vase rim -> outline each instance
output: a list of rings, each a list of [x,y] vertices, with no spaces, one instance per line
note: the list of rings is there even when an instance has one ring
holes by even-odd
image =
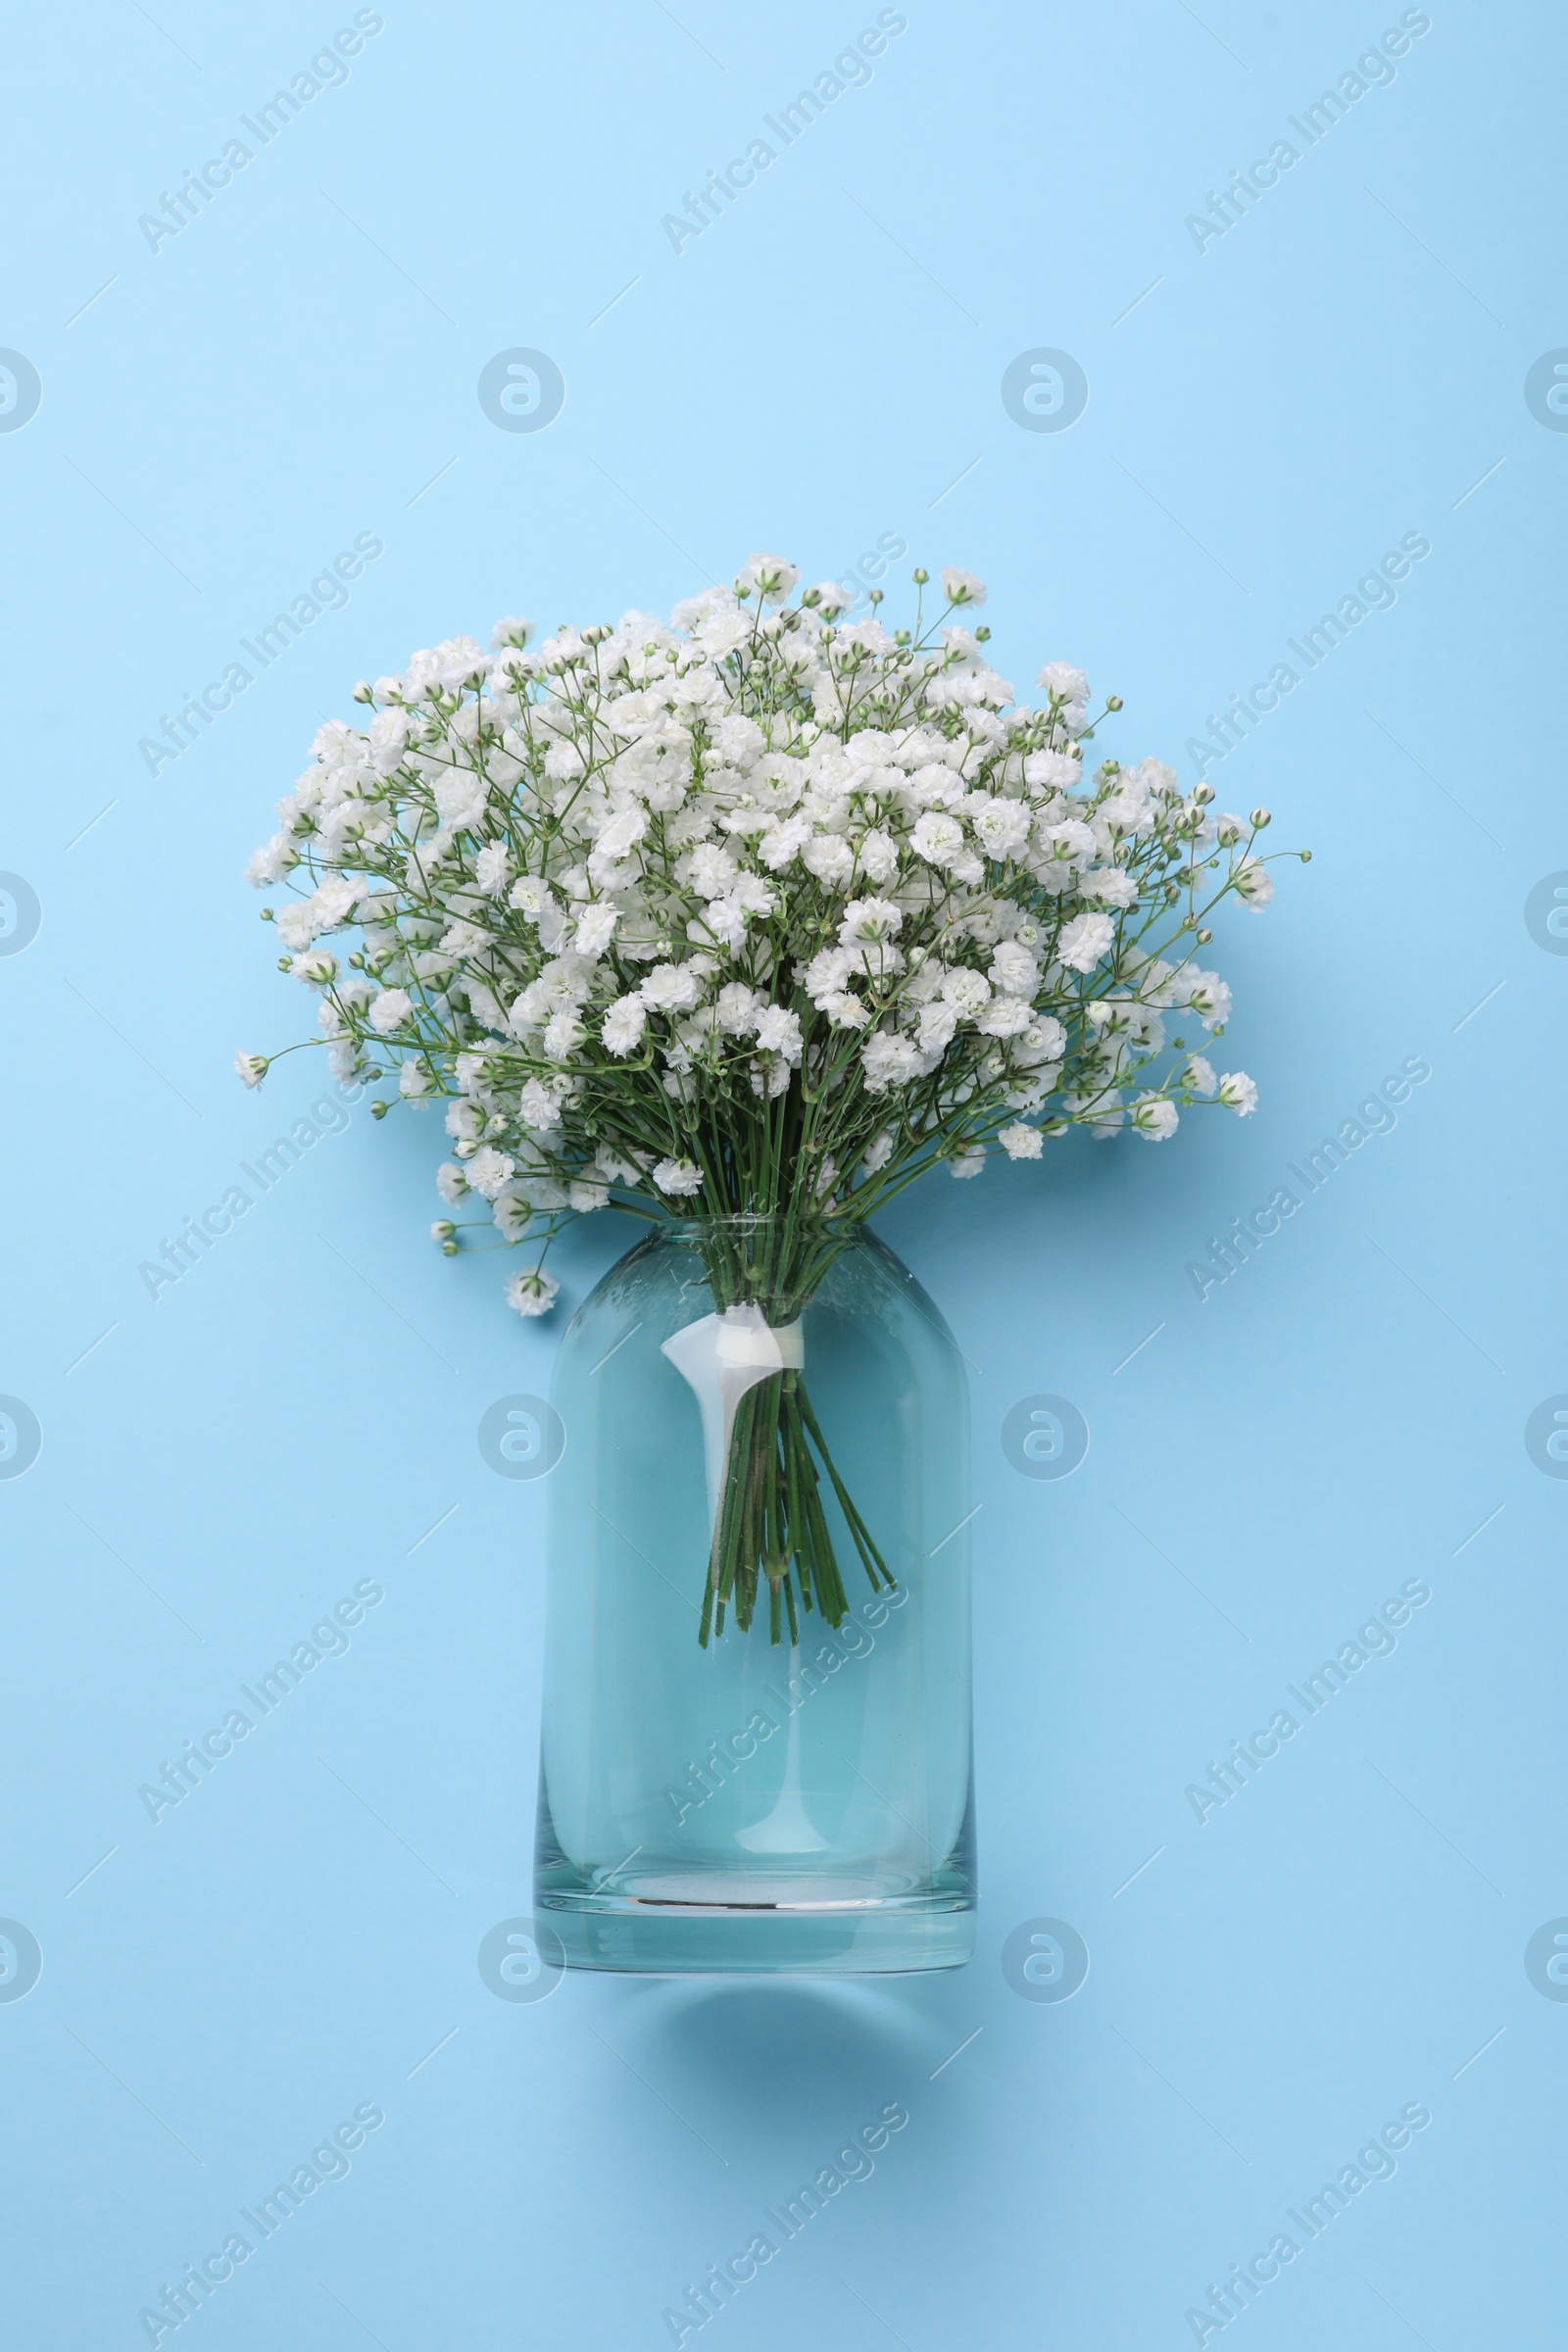
[[[660,1238],[691,1239],[713,1233],[741,1235],[777,1232],[788,1228],[798,1232],[848,1238],[871,1238],[867,1221],[864,1217],[802,1212],[737,1212],[662,1219],[654,1230]]]

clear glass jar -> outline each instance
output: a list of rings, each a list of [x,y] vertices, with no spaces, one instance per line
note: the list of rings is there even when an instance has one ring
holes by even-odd
[[[573,1318],[559,1351],[552,1394],[565,1447],[552,1475],[536,1913],[561,1938],[568,1965],[624,1971],[856,1974],[960,1966],[972,1954],[975,1895],[972,1819],[966,1384],[954,1339],[913,1277],[862,1224],[729,1218],[662,1226],[612,1269]]]

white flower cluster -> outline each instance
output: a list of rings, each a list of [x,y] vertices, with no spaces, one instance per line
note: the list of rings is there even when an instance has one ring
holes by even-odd
[[[829,583],[795,597],[799,573],[779,559],[756,556],[734,581],[678,605],[668,627],[641,612],[531,645],[527,621],[502,621],[487,652],[462,636],[414,656],[405,672],[357,689],[368,723],[327,722],[248,879],[298,893],[272,914],[287,967],[314,992],[334,1074],[373,1077],[395,1061],[403,1100],[446,1099],[454,1153],[437,1180],[449,1207],[476,1196],[507,1244],[611,1202],[648,1214],[865,1214],[939,1160],[970,1177],[993,1147],[1026,1160],[1070,1124],[1164,1140],[1185,1104],[1214,1101],[1247,1114],[1257,1097],[1244,1073],[1217,1074],[1167,1023],[1221,1034],[1230,990],[1196,960],[1211,906],[1228,892],[1259,909],[1273,885],[1254,845],[1268,812],[1226,817],[1155,760],[1085,769],[1092,729],[1088,681],[1066,662],[1046,664],[1040,704],[1021,707],[964,620],[986,594],[973,575],[948,570],[939,620],[889,633],[876,617],[846,623],[844,591]],[[557,1286],[539,1269],[513,1278],[508,1299],[525,1314],[545,1311]],[[344,957],[319,943],[351,925],[359,937]],[[268,1060],[241,1053],[239,1075],[259,1085]],[[433,1229],[450,1252],[458,1228],[449,1218]]]

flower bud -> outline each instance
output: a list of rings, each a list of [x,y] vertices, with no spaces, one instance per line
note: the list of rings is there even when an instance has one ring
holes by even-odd
[[[1200,946],[1206,946],[1212,941],[1213,935],[1211,928],[1201,927],[1196,931],[1196,943]]]
[[[291,971],[293,959],[292,956],[284,955],[277,959],[276,968],[283,972]]]
[[[1195,789],[1192,797],[1195,805],[1205,806],[1214,800],[1215,794],[1213,788],[1205,782],[1200,782]]]
[[[369,1107],[372,1118],[379,1120],[386,1116],[390,1106],[385,1101],[377,1099],[371,1102]]]
[[[1123,699],[1118,696],[1112,696],[1107,698],[1106,708],[1107,711],[1114,712],[1121,710],[1124,706]]]
[[[455,1238],[456,1228],[452,1221],[443,1219],[433,1222],[430,1228],[431,1238],[441,1243],[450,1242]]]
[[[373,699],[372,689],[368,682],[362,679],[354,686],[352,699],[363,704],[369,704]]]
[[[1313,855],[1310,850],[1303,850],[1298,854],[1301,862],[1310,862]]]
[[[921,587],[928,583],[930,575],[927,569],[922,566],[917,566],[912,575],[913,583]]]
[[[1265,808],[1260,807],[1253,809],[1250,813],[1250,823],[1257,830],[1265,829],[1271,821],[1271,812]]]
[[[459,1252],[459,1245],[455,1238],[442,1242],[442,1253],[448,1256],[456,1256]]]

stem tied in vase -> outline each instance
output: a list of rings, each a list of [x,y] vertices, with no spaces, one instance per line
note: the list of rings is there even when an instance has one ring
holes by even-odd
[[[778,1645],[785,1614],[791,1645],[800,1641],[800,1610],[817,1610],[835,1630],[847,1616],[848,1601],[823,1504],[821,1486],[824,1472],[874,1591],[896,1583],[833,1463],[809,1400],[803,1372],[792,1367],[748,1387],[737,1406],[720,1487],[699,1639],[706,1647],[711,1634],[723,1634],[726,1608],[732,1608],[738,1630],[750,1631],[761,1585],[768,1586],[769,1641]]]

